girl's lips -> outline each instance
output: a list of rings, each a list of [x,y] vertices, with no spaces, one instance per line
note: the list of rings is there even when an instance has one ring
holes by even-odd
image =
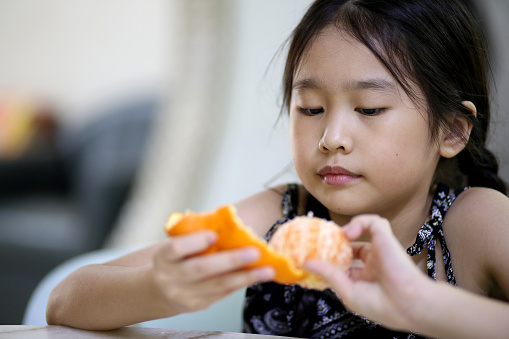
[[[326,184],[336,186],[345,185],[361,177],[361,176],[351,172],[341,167],[337,166],[326,166],[319,171],[318,174]]]

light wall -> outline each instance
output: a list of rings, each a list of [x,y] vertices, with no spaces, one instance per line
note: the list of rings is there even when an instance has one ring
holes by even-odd
[[[94,108],[111,99],[122,99],[125,95],[161,87],[165,78],[165,43],[167,39],[167,21],[169,2],[165,0],[18,0],[0,0],[0,94],[11,93],[35,96],[45,99],[57,108],[57,113],[64,124],[82,124],[93,119]]]
[[[237,20],[239,29],[235,43],[236,55],[230,113],[227,130],[219,150],[217,164],[212,170],[209,186],[204,188],[204,194],[200,209],[208,210],[222,204],[236,201],[246,196],[278,183],[298,180],[291,170],[285,170],[291,161],[288,139],[288,127],[286,114],[278,121],[280,111],[282,74],[285,55],[277,53],[285,42],[311,2],[310,0],[259,0],[237,2]]]

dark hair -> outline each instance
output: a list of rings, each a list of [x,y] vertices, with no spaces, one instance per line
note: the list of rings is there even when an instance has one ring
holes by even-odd
[[[384,65],[403,89],[415,103],[427,108],[431,136],[435,141],[441,128],[466,138],[453,124],[451,117],[462,116],[470,121],[473,127],[465,147],[457,156],[451,159],[442,158],[437,166],[434,183],[442,182],[456,188],[465,185],[489,187],[506,194],[506,185],[498,175],[498,163],[494,155],[485,147],[490,118],[489,80],[488,73],[490,69],[488,52],[482,28],[464,1],[453,0],[317,0],[310,7],[292,34],[283,79],[283,107],[289,109],[294,75],[305,53],[316,36],[329,25],[334,25],[367,46]],[[477,109],[477,118],[462,104],[464,100],[472,101]],[[420,98],[412,89],[411,83],[417,84],[424,97]]]

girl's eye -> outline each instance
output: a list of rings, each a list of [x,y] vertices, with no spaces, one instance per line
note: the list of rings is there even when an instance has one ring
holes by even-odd
[[[369,109],[357,108],[356,111],[364,115],[371,116],[375,116],[382,113],[387,109],[383,108],[377,108]]]
[[[308,109],[304,108],[300,108],[301,113],[312,116],[317,115],[318,115],[324,112],[324,109],[322,108],[314,108]]]

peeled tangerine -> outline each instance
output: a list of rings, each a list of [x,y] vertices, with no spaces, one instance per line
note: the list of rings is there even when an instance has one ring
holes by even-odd
[[[273,281],[283,284],[297,284],[307,288],[323,290],[329,287],[321,278],[303,269],[301,264],[308,259],[320,259],[330,261],[345,269],[349,267],[352,260],[352,250],[349,242],[338,225],[333,222],[310,216],[297,217],[279,227],[268,244],[262,239],[257,236],[238,219],[234,206],[228,205],[219,208],[213,212],[201,213],[188,212],[184,214],[172,212],[164,228],[168,235],[173,236],[181,235],[201,230],[212,230],[218,234],[217,241],[203,253],[211,253],[248,246],[255,246],[260,250],[261,256],[258,261],[244,267],[249,268],[269,265],[274,267],[276,273]]]
[[[348,240],[339,226],[333,222],[319,218],[310,216],[297,217],[279,227],[270,240],[269,245],[277,252],[290,258],[290,259],[298,269],[302,269],[302,264],[309,259],[319,259],[331,262],[345,269],[349,267],[352,261],[352,249]],[[327,283],[317,275],[309,273],[304,278],[296,283],[304,287],[322,290],[328,287]]]

